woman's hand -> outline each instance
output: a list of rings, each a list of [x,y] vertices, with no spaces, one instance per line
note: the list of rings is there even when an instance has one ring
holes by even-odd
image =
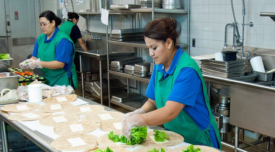
[[[123,135],[128,139],[130,138],[131,130],[135,127],[142,126],[146,126],[146,123],[145,122],[141,116],[141,114],[135,114],[129,117],[129,118],[124,120],[123,122],[122,120],[122,135]]]
[[[31,59],[26,59],[28,60],[25,60],[19,64],[20,68],[23,69],[30,69],[29,63]]]
[[[40,60],[41,59],[37,59],[35,60],[31,59],[29,62],[29,67],[32,69],[38,68],[42,68],[42,66]]]
[[[125,121],[132,116],[136,114],[143,114],[146,112],[141,108],[138,109],[132,112],[127,113],[123,116],[122,121],[122,122]]]

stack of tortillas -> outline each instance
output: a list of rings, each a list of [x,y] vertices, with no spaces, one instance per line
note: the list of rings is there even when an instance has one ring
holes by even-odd
[[[57,115],[51,115],[43,118],[39,120],[39,122],[41,125],[48,126],[54,126],[58,124],[65,123],[74,123],[78,122],[79,118],[79,116],[77,115],[61,114]]]
[[[65,110],[65,113],[73,114],[77,114],[81,115],[90,113],[91,112],[102,112],[104,109],[104,107],[99,105],[83,105],[79,106],[75,106],[69,109]]]
[[[0,109],[3,110],[1,111],[14,113],[27,112],[32,111],[39,108],[40,106],[39,104],[31,103],[23,103],[19,104],[14,104],[6,105]]]
[[[124,114],[123,114],[119,112],[93,112],[95,113],[90,113],[82,117],[81,121],[91,121],[101,123],[99,122],[114,120],[121,120]]]
[[[196,148],[200,148],[202,152],[219,152],[221,151],[212,147],[204,146],[194,145],[195,150]],[[172,150],[176,152],[181,152],[182,150],[186,150],[188,146],[183,146],[179,147]]]
[[[44,105],[39,108],[39,111],[44,112],[51,112],[49,113],[54,112],[58,112],[63,111],[72,107],[74,106],[70,103],[64,103],[60,104],[58,103],[56,104],[48,104]]]
[[[108,121],[105,121],[101,123],[100,122],[100,126],[99,124],[101,130],[104,131],[108,132],[113,131],[120,131],[122,128],[122,124],[121,120],[112,120]]]
[[[52,148],[57,149],[55,150],[66,151],[90,151],[94,149],[96,149],[97,143],[96,141],[97,137],[92,135],[84,134],[76,134],[72,135],[73,134],[69,135],[62,136],[56,139],[50,144]]]
[[[59,124],[54,126],[54,132],[59,135],[73,134],[77,133],[78,134],[83,134],[91,132],[97,129],[98,127],[97,123],[93,122],[86,121],[84,122],[73,122],[75,123],[70,122]]]
[[[51,115],[50,113],[44,113],[37,111],[32,111],[30,112],[26,112],[14,114],[9,115],[9,117],[7,117],[11,120],[16,121],[28,121],[39,120],[44,117]]]
[[[72,102],[76,100],[77,99],[77,95],[73,94],[69,95],[63,95],[49,98],[43,99],[43,102],[47,104],[53,104],[67,102]]]

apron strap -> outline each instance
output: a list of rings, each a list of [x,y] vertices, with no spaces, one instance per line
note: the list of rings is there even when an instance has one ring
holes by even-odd
[[[213,145],[212,140],[210,136],[209,131],[213,131],[210,129],[211,123],[212,122],[210,122],[207,128],[203,130],[203,132],[206,136],[205,137],[207,138],[208,144],[209,145],[213,147]]]

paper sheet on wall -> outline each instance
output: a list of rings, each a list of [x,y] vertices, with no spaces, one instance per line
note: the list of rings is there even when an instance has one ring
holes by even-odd
[[[102,8],[101,15],[101,22],[106,25],[108,25],[109,15],[109,11],[105,9]]]

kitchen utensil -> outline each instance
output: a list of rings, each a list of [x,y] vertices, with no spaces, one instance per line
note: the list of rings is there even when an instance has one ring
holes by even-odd
[[[237,57],[236,56],[237,52],[235,51],[225,51],[221,52],[223,56],[223,61],[232,61],[236,60]]]
[[[112,32],[110,33],[115,34],[128,34],[139,33],[143,33],[144,32],[144,28],[140,28],[138,29],[116,29],[112,30]]]
[[[140,64],[135,64],[134,69],[134,75],[137,76],[142,77],[146,77],[148,72],[150,68],[150,63],[144,63]]]
[[[31,84],[29,85],[28,86],[28,94],[29,102],[35,103],[38,102],[42,102],[42,85],[40,84]]]
[[[142,6],[138,4],[125,4],[123,5],[112,5],[111,4],[110,9],[114,10],[115,9],[125,10],[133,8],[139,8]]]
[[[215,60],[218,61],[224,61],[223,58],[223,54],[220,52],[216,52],[215,55]]]
[[[12,72],[0,72],[0,90],[7,89],[5,88],[12,89],[17,89],[18,85],[18,83],[19,75]]]
[[[126,66],[124,65],[133,64],[139,63],[143,61],[141,57],[134,57],[132,58],[128,58],[115,61],[111,61],[111,67],[110,69],[114,71],[118,71],[118,72],[122,70],[124,70],[122,69]]]
[[[246,82],[253,82],[257,76],[256,74],[248,74],[250,75],[246,75],[238,77],[233,77],[229,79],[232,79]]]
[[[11,58],[9,59],[1,59],[0,62],[0,72],[7,72],[8,70],[7,69],[12,65],[13,59]]]
[[[257,57],[253,57],[250,61],[253,71],[257,71],[260,72],[265,73],[265,70],[262,58],[261,56],[255,56]]]
[[[125,93],[121,94],[113,95],[111,99],[112,100],[116,102],[119,102],[130,101],[143,99],[143,96],[141,94],[133,93]]]
[[[111,93],[116,92],[123,92],[124,90],[124,85],[120,80],[116,79],[110,79],[110,91]],[[102,84],[102,93],[107,93],[108,91],[108,83],[107,79],[103,79]],[[100,91],[101,89],[100,85],[100,81],[95,81],[94,84],[93,88],[95,88],[92,90],[96,91],[96,93],[100,95]]]
[[[124,72],[125,73],[130,74],[134,74],[134,65],[125,65]]]
[[[263,81],[271,81],[273,77],[273,73],[269,73],[263,72],[253,71],[253,73],[257,75],[256,80]]]

